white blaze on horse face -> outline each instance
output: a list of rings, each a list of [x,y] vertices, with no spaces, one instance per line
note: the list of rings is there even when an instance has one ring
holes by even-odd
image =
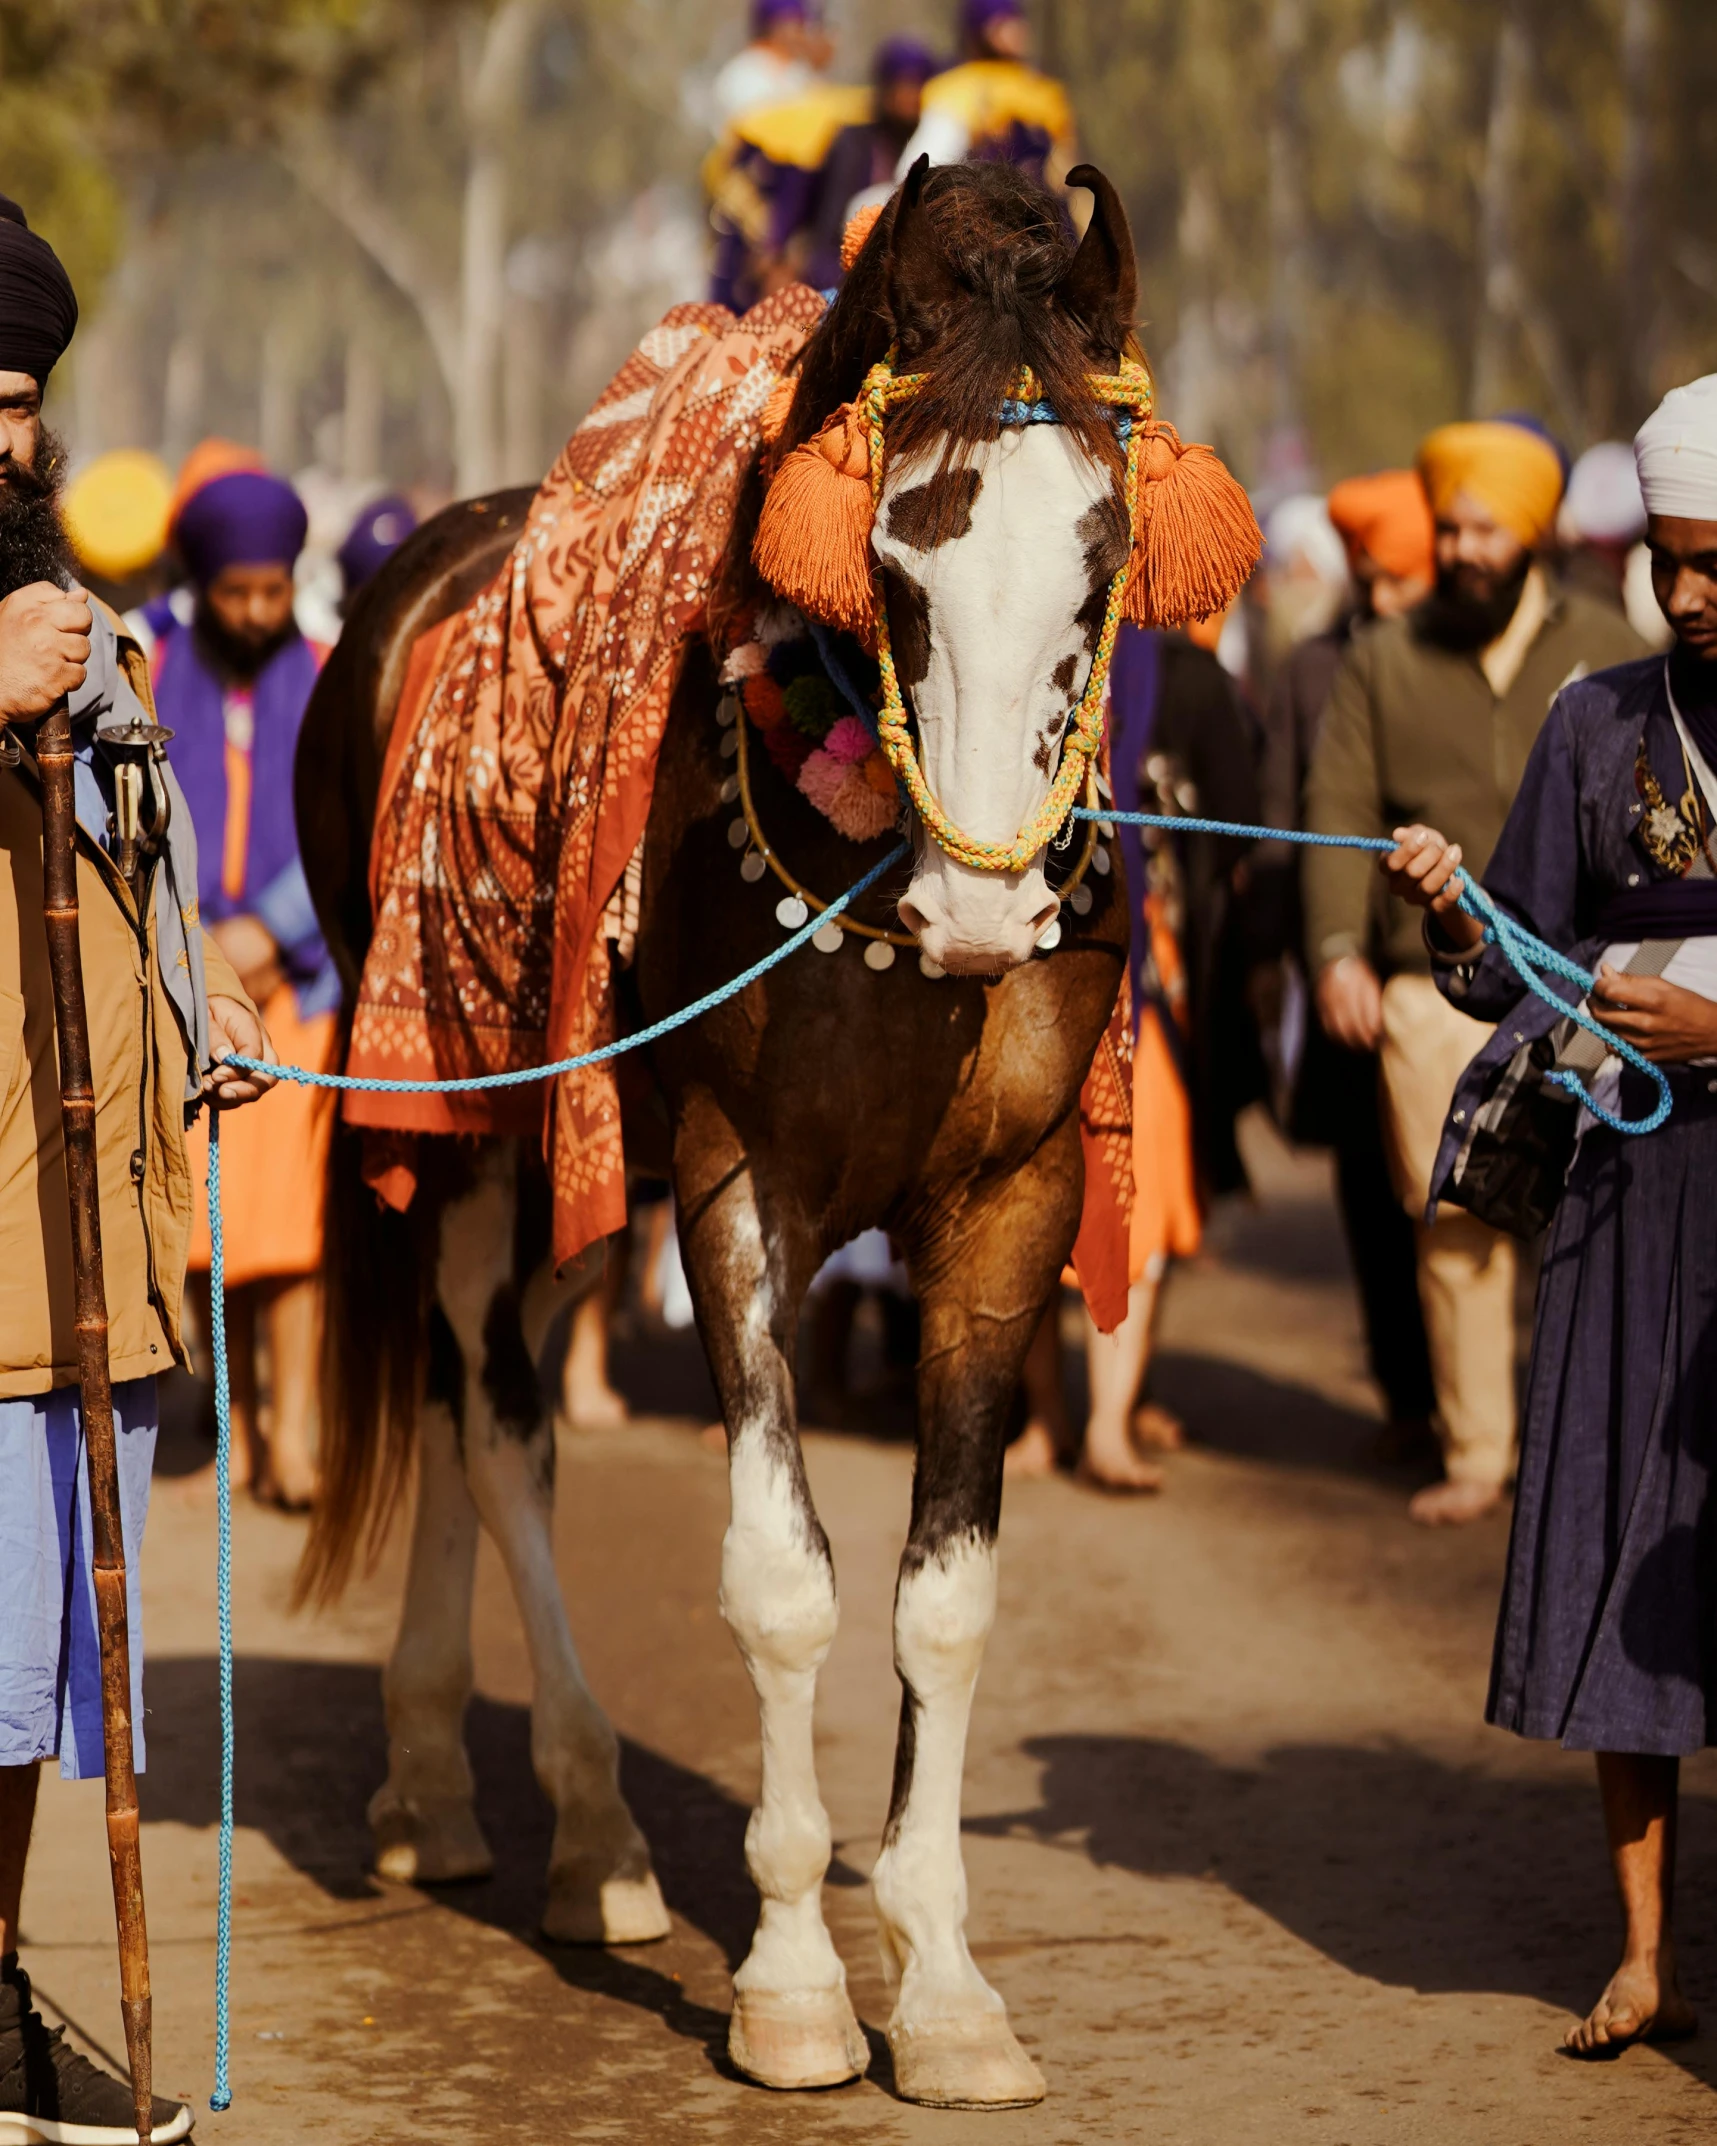
[[[1091,463],[1059,425],[1011,427],[974,451],[968,467],[938,474],[939,448],[895,466],[885,480],[871,541],[884,566],[897,674],[917,718],[921,761],[928,785],[949,819],[974,838],[1010,844],[1042,805],[1059,763],[1062,730],[1089,676],[1094,643],[1093,598],[1116,568],[1116,532],[1123,528],[1114,474]],[[929,956],[947,970],[997,973],[1026,960],[1059,906],[1044,877],[1042,852],[1023,873],[985,873],[957,862],[925,837],[900,914]],[[954,534],[937,543],[932,522],[939,493],[958,481],[963,491]]]

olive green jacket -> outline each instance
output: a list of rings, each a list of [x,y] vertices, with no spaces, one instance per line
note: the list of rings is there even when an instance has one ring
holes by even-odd
[[[159,971],[153,906],[141,932],[132,893],[108,857],[80,828],[76,844],[80,939],[95,1093],[98,1176],[111,1372],[117,1382],[184,1362],[180,1317],[194,1190],[185,1151],[185,1101],[191,1046]],[[53,999],[43,918],[41,805],[29,768],[0,767],[0,1400],[41,1393],[77,1381],[70,1240]],[[203,952],[208,991],[250,1003],[226,959],[205,935]],[[122,632],[118,659],[135,693],[153,711],[146,661],[136,643]]]
[[[1308,774],[1305,827],[1316,832],[1388,837],[1398,825],[1424,822],[1461,846],[1466,867],[1482,876],[1521,779],[1531,749],[1556,693],[1569,681],[1647,652],[1618,610],[1582,595],[1552,590],[1546,616],[1503,696],[1494,692],[1477,654],[1451,651],[1422,638],[1412,616],[1369,624],[1356,633],[1336,677]],[[1382,974],[1429,971],[1419,912],[1387,895],[1373,854],[1307,848],[1303,878],[1308,968],[1313,976],[1345,954],[1364,954]]]

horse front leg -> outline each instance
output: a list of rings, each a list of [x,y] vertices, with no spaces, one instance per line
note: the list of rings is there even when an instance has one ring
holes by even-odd
[[[1074,1234],[1078,1193],[1077,1125],[1069,1122],[1020,1171],[966,1202],[944,1202],[911,1263],[924,1321],[919,1381],[919,1446],[909,1535],[899,1568],[894,1619],[895,1662],[903,1693],[891,1808],[872,1882],[886,1961],[898,1976],[897,1999],[888,2031],[898,2090],[905,2099],[937,2106],[1004,2107],[1036,2103],[1046,2092],[1042,2075],[1011,2032],[1004,2003],[972,1962],[965,1935],[967,1892],[960,1837],[963,1766],[972,1698],[995,1613],[1002,1460],[1008,1408],[1032,1337]]]
[[[797,1315],[814,1255],[796,1218],[772,1212],[766,1229],[750,1165],[731,1131],[711,1110],[708,1124],[692,1114],[676,1148],[676,1181],[686,1273],[728,1431],[731,1514],[722,1549],[720,1605],[755,1687],[761,1716],[761,1792],[746,1831],[746,1863],[760,1896],[760,1916],[748,1956],[736,1973],[728,2052],[737,2070],[773,2088],[808,2088],[841,2083],[865,2071],[869,2049],[847,1996],[845,1972],[822,1918],[821,1889],[831,1855],[831,1828],[818,1790],[812,1741],[816,1678],[835,1635],[838,1609],[829,1545],[812,1503],[798,1442],[792,1366]]]
[[[446,1210],[436,1294],[462,1356],[462,1452],[471,1499],[503,1558],[523,1622],[533,1673],[531,1744],[534,1771],[557,1812],[542,1929],[561,1942],[627,1944],[663,1938],[671,1928],[643,1838],[618,1788],[618,1738],[586,1682],[569,1627],[553,1553],[554,1434],[542,1398],[524,1319],[540,1334],[553,1310],[551,1295],[534,1285],[521,1292],[516,1279],[516,1150],[498,1142],[486,1149],[474,1190]]]

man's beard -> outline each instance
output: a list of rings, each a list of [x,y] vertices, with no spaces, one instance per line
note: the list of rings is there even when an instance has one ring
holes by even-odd
[[[1436,587],[1414,614],[1422,636],[1448,649],[1464,652],[1485,648],[1502,634],[1516,613],[1526,580],[1534,562],[1532,554],[1524,551],[1516,565],[1505,577],[1485,576],[1481,590],[1468,585],[1460,568],[1439,572]]]
[[[198,645],[225,683],[247,685],[253,682],[269,662],[299,631],[290,615],[280,631],[259,643],[227,631],[207,601],[199,601],[193,628]]]
[[[44,426],[39,431],[34,461],[28,465],[12,461],[6,465],[5,483],[0,484],[0,598],[35,583],[48,582],[64,587],[73,579],[70,548],[61,519],[60,500],[67,458],[61,440]]]

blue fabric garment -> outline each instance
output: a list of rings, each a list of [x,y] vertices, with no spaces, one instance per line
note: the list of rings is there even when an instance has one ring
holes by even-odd
[[[239,914],[257,915],[276,940],[303,1019],[339,1003],[339,980],[314,915],[299,859],[294,803],[294,764],[299,733],[319,669],[316,651],[297,634],[261,670],[254,684],[251,813],[244,888],[236,899],[223,891],[222,870],[227,805],[225,688],[199,647],[193,630],[177,628],[166,639],[159,659],[155,691],[159,720],[175,732],[171,757],[201,843],[198,888],[201,918],[208,924]]]
[[[22,1765],[59,1754],[63,1778],[100,1777],[104,1765],[99,1644],[94,1592],[88,1468],[78,1391],[63,1387],[45,1395],[0,1401],[0,1766]],[[126,1568],[135,1765],[145,1769],[141,1555],[157,1432],[156,1383],[152,1377],[118,1383],[113,1391],[122,1529]]]
[[[1110,670],[1110,778],[1117,810],[1129,814],[1141,811],[1139,774],[1154,738],[1161,693],[1161,635],[1124,621],[1117,634]],[[1127,885],[1134,905],[1142,902],[1147,880],[1144,829],[1123,825],[1116,833],[1125,859]],[[1147,937],[1137,914],[1131,917],[1129,952],[1135,1039],[1147,996],[1144,977]]]
[[[1712,1067],[1669,1068],[1675,1107],[1666,1126],[1633,1138],[1596,1127],[1582,1136],[1548,1240],[1535,1318],[1509,1561],[1498,1623],[1487,1719],[1522,1735],[1560,1739],[1567,1747],[1680,1755],[1717,1739],[1717,1593],[1711,1489],[1717,1449],[1717,1097]],[[1634,767],[1642,739],[1663,788],[1679,796],[1684,780],[1659,657],[1601,672],[1562,691],[1550,712],[1485,876],[1485,888],[1537,933],[1590,969],[1609,939],[1599,922],[1610,903],[1672,877],[1645,850]],[[1501,1027],[1457,1088],[1454,1111],[1471,1113],[1489,1069],[1556,1022],[1555,1011],[1529,995],[1493,947],[1473,967],[1438,978],[1454,1004]],[[1645,1077],[1624,1068],[1620,1110],[1642,1117],[1653,1093]],[[1452,1115],[1435,1183],[1443,1184],[1461,1132]]]

